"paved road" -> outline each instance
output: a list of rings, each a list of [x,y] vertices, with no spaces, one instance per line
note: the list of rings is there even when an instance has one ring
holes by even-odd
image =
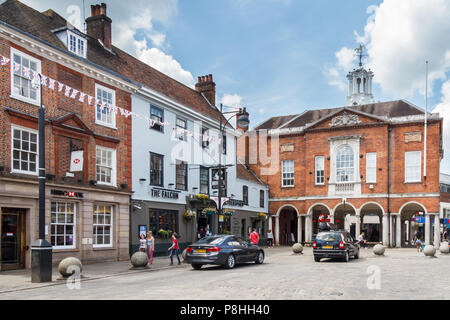
[[[262,265],[249,264],[229,271],[219,267],[209,267],[196,271],[187,266],[152,272],[147,272],[82,282],[80,290],[69,290],[66,285],[61,285],[1,294],[0,299],[80,299],[84,300],[101,299],[185,299],[193,300],[200,299],[224,300],[269,299],[279,300],[300,299],[450,299],[450,277],[448,277],[448,268],[450,264],[450,256],[442,256],[438,254],[438,258],[427,258],[411,249],[388,250],[385,257],[375,257],[370,250],[362,250],[361,259],[346,263],[334,261],[313,262],[312,249],[306,248],[304,255],[293,255],[291,251],[286,249],[267,249],[266,263]],[[381,289],[376,289],[377,283],[370,280],[376,278],[379,270]],[[367,286],[368,278],[372,290]]]

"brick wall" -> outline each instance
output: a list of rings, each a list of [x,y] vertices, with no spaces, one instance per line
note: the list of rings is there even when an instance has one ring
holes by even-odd
[[[54,124],[46,122],[46,161],[47,173],[57,175],[57,179],[61,179],[67,170],[67,162],[70,157],[68,146],[71,137],[73,142],[85,148],[85,165],[86,171],[83,176],[77,178],[83,178],[83,183],[92,180],[96,180],[95,160],[96,154],[95,149],[97,144],[104,145],[116,149],[117,161],[117,185],[126,184],[131,191],[131,118],[126,118],[120,115],[116,116],[116,129],[109,128],[95,124],[95,108],[86,102],[82,103],[75,99],[68,98],[64,94],[44,87],[42,97],[46,110],[46,119],[55,120],[73,113],[82,121],[91,132],[89,134],[71,130],[66,127],[63,131]],[[4,109],[0,110],[0,166],[4,166],[6,174],[11,171],[11,123],[31,128],[37,129],[38,107],[10,97],[10,71],[11,65],[0,66],[0,103],[2,107],[9,108],[30,115],[28,118],[8,113]],[[131,111],[131,94],[113,87],[60,65],[52,61],[36,55],[4,39],[0,39],[0,54],[9,58],[11,46],[41,61],[43,74],[94,97],[96,83],[114,90],[116,95],[116,105]],[[71,119],[62,124],[82,129],[79,124]],[[113,139],[101,138],[101,136],[115,138]]]

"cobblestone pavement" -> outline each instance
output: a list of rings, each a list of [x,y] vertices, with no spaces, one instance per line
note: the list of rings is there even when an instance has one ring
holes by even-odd
[[[436,258],[428,258],[412,249],[399,249],[387,250],[384,257],[374,256],[371,249],[361,249],[361,259],[348,262],[325,260],[319,263],[314,262],[311,248],[306,248],[303,255],[295,255],[287,248],[266,249],[267,255],[264,265],[249,264],[229,270],[213,266],[196,271],[187,266],[165,269],[155,272],[146,272],[129,274],[82,282],[79,290],[71,290],[64,284],[0,294],[0,299],[152,299],[222,300],[271,299],[278,300],[309,299],[450,299],[450,278],[447,274],[450,263],[450,255],[442,255],[438,253]],[[376,289],[372,280],[379,270],[380,277],[380,290]]]

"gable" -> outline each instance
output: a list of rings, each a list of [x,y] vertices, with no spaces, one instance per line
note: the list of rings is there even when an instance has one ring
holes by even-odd
[[[52,121],[52,125],[63,128],[71,130],[74,130],[80,133],[88,134],[89,135],[93,134],[92,130],[76,115],[74,114],[69,114],[67,115],[62,117],[58,119]]]
[[[370,124],[382,123],[386,122],[384,120],[378,117],[365,114],[351,110],[347,109],[342,109],[341,111],[330,114],[316,122],[311,124],[311,126],[307,129],[329,129],[358,126]]]

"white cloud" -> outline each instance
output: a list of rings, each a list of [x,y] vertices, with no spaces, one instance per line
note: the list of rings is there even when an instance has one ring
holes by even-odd
[[[354,68],[354,62],[356,58],[354,50],[344,47],[335,53],[335,55],[337,60],[336,65],[324,70],[324,74],[328,79],[328,83],[333,86],[337,86],[340,90],[345,91],[349,85],[346,81],[345,75]]]
[[[224,94],[221,99],[220,102],[225,106],[237,109],[241,107],[242,103],[242,97],[237,94],[232,94],[234,95],[228,94]]]
[[[444,154],[445,158],[441,163],[441,172],[445,172],[450,174],[450,163],[449,159],[450,147],[450,80],[447,80],[442,86],[441,92],[442,94],[441,102],[439,103],[433,111],[440,114],[440,116],[444,118],[443,125],[443,147],[445,151]]]

